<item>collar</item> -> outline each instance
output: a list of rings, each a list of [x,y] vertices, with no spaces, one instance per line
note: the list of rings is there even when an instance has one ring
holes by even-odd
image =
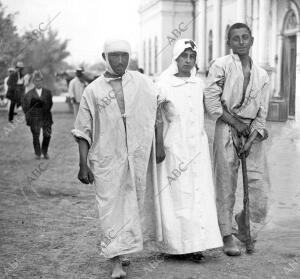
[[[188,83],[195,83],[199,80],[198,79],[196,76],[192,76],[186,79],[181,78],[179,77],[175,77],[177,76],[173,75],[169,77],[168,82],[170,85],[175,87],[177,86],[181,86]]]
[[[241,63],[241,61],[238,55],[236,54],[231,54],[232,57],[234,61],[237,61]],[[254,64],[252,59],[250,55],[249,57],[250,59],[251,69],[252,69]]]
[[[121,82],[123,78],[124,80],[127,76],[128,72],[126,69],[125,72],[122,76],[114,77],[105,77],[103,72],[102,76],[103,78],[106,82],[110,83],[109,82],[111,81],[116,80],[121,80]]]

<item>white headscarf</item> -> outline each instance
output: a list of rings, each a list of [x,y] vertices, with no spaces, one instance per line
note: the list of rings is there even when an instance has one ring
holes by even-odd
[[[190,48],[197,53],[197,47],[194,41],[190,39],[179,39],[175,44],[173,50],[173,55],[171,65],[160,75],[159,79],[168,77],[173,76],[178,73],[178,68],[176,60],[186,49]],[[196,70],[195,66],[194,66],[191,71],[191,77],[195,76],[196,74]]]
[[[108,53],[115,52],[126,52],[129,54],[129,58],[128,63],[129,64],[130,57],[131,53],[131,48],[129,43],[125,40],[120,40],[115,39],[111,40],[107,40],[104,44],[103,51],[105,55],[106,60],[105,62],[106,66],[106,70],[110,73],[116,75],[116,74],[111,67],[111,66],[108,59]],[[126,70],[128,66],[129,65],[127,65]]]

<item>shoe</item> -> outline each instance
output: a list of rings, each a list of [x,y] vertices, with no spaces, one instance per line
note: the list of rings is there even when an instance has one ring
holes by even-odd
[[[13,115],[18,115],[18,113],[14,112]]]
[[[246,229],[244,223],[242,219],[243,218],[242,213],[242,212],[239,213],[235,215],[235,220],[238,226],[238,231],[237,233],[233,233],[234,236],[242,242],[245,243],[247,238],[247,234]]]
[[[241,254],[241,252],[238,246],[235,242],[232,235],[227,235],[229,236],[224,236],[223,239],[224,244],[223,249],[225,254],[229,256],[240,256]]]
[[[192,253],[190,257],[190,260],[196,263],[199,263],[205,260],[205,256],[200,252],[196,252],[198,253]]]
[[[42,159],[41,158],[41,155],[35,155],[35,159],[38,160]]]
[[[122,258],[121,256],[121,260],[122,266],[129,266],[131,262],[130,262],[129,258],[123,256]]]
[[[44,159],[46,159],[46,160],[50,159],[49,155],[46,153],[47,154],[43,154]]]
[[[10,123],[14,123],[13,120],[9,120]]]

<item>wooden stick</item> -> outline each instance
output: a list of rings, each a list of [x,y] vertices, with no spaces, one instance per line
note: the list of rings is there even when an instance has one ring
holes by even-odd
[[[244,153],[242,153],[241,156],[242,169],[243,179],[244,199],[243,197],[243,208],[245,221],[246,233],[246,252],[250,254],[254,252],[254,247],[253,242],[251,238],[250,231],[250,222],[249,203],[249,199],[248,182],[247,171],[246,158]]]

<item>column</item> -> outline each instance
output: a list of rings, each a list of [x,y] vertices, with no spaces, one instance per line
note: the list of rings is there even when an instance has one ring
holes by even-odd
[[[237,0],[237,6],[236,21],[239,22],[246,23],[246,0]]]
[[[268,26],[269,21],[270,1],[271,0],[260,0],[259,3],[259,54],[258,52],[259,58],[259,63],[263,66],[268,66],[269,64],[269,49],[268,51],[269,44],[268,46],[269,38],[269,24]]]
[[[278,39],[276,35],[274,34],[278,34],[280,31],[278,33],[277,28],[278,21],[277,12],[277,1],[272,0],[272,8],[271,6],[272,14],[272,29],[270,30],[272,34],[271,43],[271,48],[269,52],[270,54],[270,62],[273,66],[274,62],[274,57],[277,52],[277,45]]]
[[[280,84],[280,77],[281,73],[279,68],[281,65],[280,66],[281,61],[279,61],[279,56],[281,56],[282,50],[282,46],[283,45],[279,46],[278,45],[279,40],[282,45],[282,38],[280,38],[280,34],[278,37],[277,34],[278,34],[277,29],[277,1],[272,0],[272,8],[271,6],[272,14],[272,29],[271,31],[272,35],[271,44],[271,48],[269,52],[270,53],[269,58],[270,63],[273,68],[274,66],[274,72],[272,76],[272,89],[273,97],[278,97],[277,95],[280,89],[281,88],[276,86],[280,85],[278,82],[278,80]],[[277,57],[277,61],[276,62],[275,57]]]
[[[259,30],[258,26],[259,20],[258,22],[259,12],[259,0],[253,0],[253,4],[252,15],[253,19],[252,26],[252,34],[254,38],[254,42],[252,48],[252,57],[255,62],[259,61],[258,60],[258,47],[259,37],[258,30]]]
[[[214,0],[214,16],[213,35],[213,58],[216,58],[220,56],[221,52],[221,9],[221,1],[223,0]]]
[[[198,62],[199,70],[201,73],[205,73],[206,69],[206,55],[207,57],[206,50],[207,43],[206,26],[206,18],[207,0],[198,0],[196,6],[196,16],[198,15],[196,28],[197,32],[197,36],[198,52]]]
[[[296,90],[295,95],[296,93],[295,100],[295,118],[297,122],[300,120],[300,32],[297,32],[297,49],[296,68]]]
[[[280,97],[281,85],[282,64],[282,55],[283,41],[284,37],[282,35],[278,35],[278,40],[277,44],[278,48],[277,49],[277,55],[278,59],[276,67],[276,83],[275,87],[276,89],[274,94],[273,97]]]

